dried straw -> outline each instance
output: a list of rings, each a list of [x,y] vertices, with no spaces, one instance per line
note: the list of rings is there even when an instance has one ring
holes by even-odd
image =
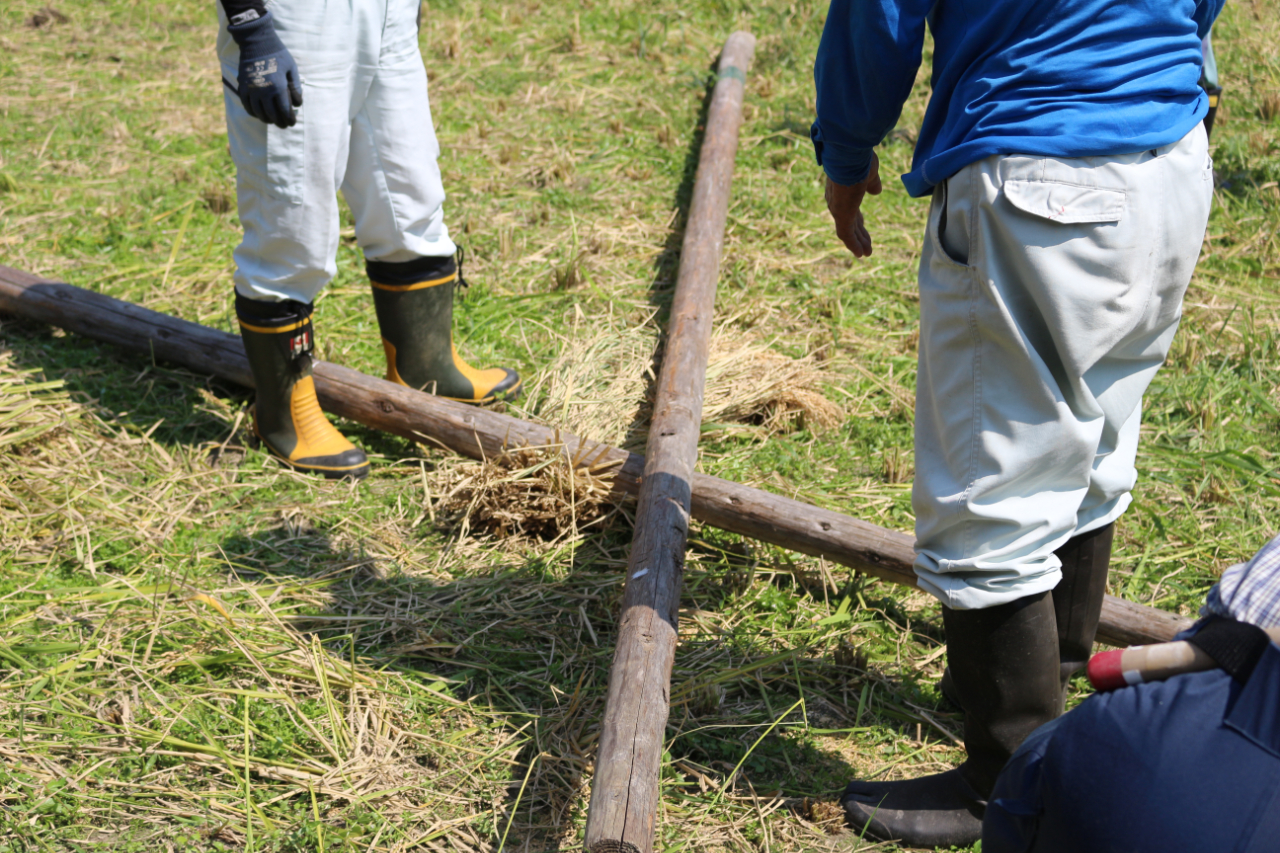
[[[654,356],[658,335],[651,314],[643,323],[603,322],[593,335],[579,331],[563,340],[559,356],[542,372],[532,393],[541,399],[534,415],[594,440],[639,451],[643,451],[655,377]],[[819,360],[819,352],[795,359],[772,349],[772,342],[740,329],[732,319],[722,322],[713,333],[706,380],[703,414],[704,432],[723,431],[742,426],[758,427],[768,435],[802,429],[818,433],[838,426],[844,419],[844,410],[825,396],[821,388],[839,378]]]

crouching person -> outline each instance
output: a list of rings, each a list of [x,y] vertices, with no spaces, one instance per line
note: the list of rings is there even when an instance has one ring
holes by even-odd
[[[1280,536],[1248,562],[1226,571],[1201,612],[1206,618],[1184,634],[1221,666],[1097,694],[1027,738],[1000,775],[987,807],[982,840],[982,853],[1203,853],[1208,850],[1259,853],[1280,849],[1280,648],[1262,629],[1280,628]]]

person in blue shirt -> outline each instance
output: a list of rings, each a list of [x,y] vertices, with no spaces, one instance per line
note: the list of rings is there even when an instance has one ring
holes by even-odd
[[[978,840],[986,802],[1002,766],[1028,733],[1062,712],[1065,682],[1089,657],[1103,599],[1115,521],[1131,503],[1143,394],[1168,352],[1203,237],[1212,196],[1212,167],[1202,122],[1209,104],[1201,86],[1202,42],[1223,0],[832,0],[816,62],[817,116],[812,135],[838,237],[860,259],[873,253],[872,230],[861,208],[866,196],[882,191],[874,147],[892,130],[914,85],[927,28],[933,35],[932,92],[904,186],[913,197],[932,196],[919,273],[921,319],[915,429],[916,572],[921,587],[940,599],[949,653],[943,688],[965,711],[966,762],[947,773],[905,781],[855,781],[842,799],[850,824],[873,836],[919,846],[969,845]]]
[[[1015,753],[997,781],[983,822],[982,853],[1100,853],[1237,851],[1241,853],[1270,853],[1280,848],[1280,648],[1261,629],[1280,629],[1280,536],[1247,562],[1228,569],[1211,591],[1200,622],[1183,635],[1220,664],[1217,668],[1095,694],[1066,715],[1037,729]]]

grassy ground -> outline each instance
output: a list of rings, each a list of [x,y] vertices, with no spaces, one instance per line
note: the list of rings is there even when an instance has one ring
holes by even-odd
[[[503,494],[542,487],[532,473],[488,469],[345,424],[376,459],[372,478],[358,487],[297,477],[246,444],[243,390],[52,330],[5,320],[0,334],[0,850],[396,850],[578,850],[629,535],[625,511],[575,519],[500,518]],[[744,25],[762,36],[752,71],[724,265],[702,469],[908,530],[915,325],[914,269],[925,208],[894,183],[871,207],[877,256],[855,265],[830,234],[806,132],[813,110],[810,66],[825,8],[817,1],[431,3],[422,30],[453,227],[468,248],[471,287],[456,332],[473,361],[516,365],[532,382],[518,412],[616,443],[640,443],[646,379],[672,277],[710,63],[727,32]],[[929,597],[852,576],[845,570],[703,528],[691,547],[663,787],[659,848],[672,851],[854,849],[829,802],[853,774],[902,779],[956,762],[959,724],[934,689],[942,665],[938,611]],[[230,330],[230,254],[238,235],[209,0],[63,0],[55,11],[21,0],[0,7],[0,261]],[[1257,0],[1230,4],[1216,35],[1226,93],[1214,141],[1221,188],[1174,355],[1149,394],[1136,502],[1120,524],[1113,593],[1190,614],[1218,573],[1275,533],[1277,467],[1280,83],[1276,7]],[[348,236],[316,317],[323,357],[378,374],[381,355],[358,250]],[[928,86],[922,79],[882,157],[885,175],[905,171]]]

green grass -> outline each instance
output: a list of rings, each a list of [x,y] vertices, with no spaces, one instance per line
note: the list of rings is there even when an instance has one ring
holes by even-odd
[[[496,850],[579,849],[630,532],[624,515],[546,537],[480,535],[461,525],[458,495],[503,495],[493,471],[347,423],[342,427],[374,456],[374,475],[358,488],[289,474],[245,440],[243,389],[50,329],[4,320],[0,383],[0,850],[153,850]],[[642,439],[646,372],[670,293],[711,62],[727,33],[743,26],[761,35],[749,87],[720,285],[720,366],[707,395],[753,400],[720,408],[703,442],[702,469],[909,531],[916,260],[926,207],[892,181],[868,209],[877,255],[855,264],[832,235],[806,131],[814,109],[810,68],[825,10],[818,0],[657,2],[431,3],[422,30],[452,227],[468,250],[469,289],[455,331],[472,361],[516,365],[535,389],[515,412],[633,446]],[[833,841],[832,797],[854,774],[921,775],[955,763],[959,720],[939,698],[941,624],[932,598],[711,529],[697,530],[689,553],[660,818],[660,850],[825,850]],[[231,330],[231,251],[238,239],[210,2],[66,1],[54,21],[33,29],[34,1],[0,5],[0,262]],[[1257,2],[1229,4],[1215,37],[1226,92],[1214,139],[1220,186],[1207,241],[1172,357],[1148,394],[1136,502],[1120,524],[1112,592],[1190,615],[1215,577],[1276,533],[1280,246],[1278,12]],[[324,358],[380,374],[381,354],[358,248],[344,236],[336,276],[315,316]],[[774,416],[788,407],[725,366],[762,349],[844,411],[835,428]],[[929,87],[923,76],[881,158],[884,175],[905,172]]]

